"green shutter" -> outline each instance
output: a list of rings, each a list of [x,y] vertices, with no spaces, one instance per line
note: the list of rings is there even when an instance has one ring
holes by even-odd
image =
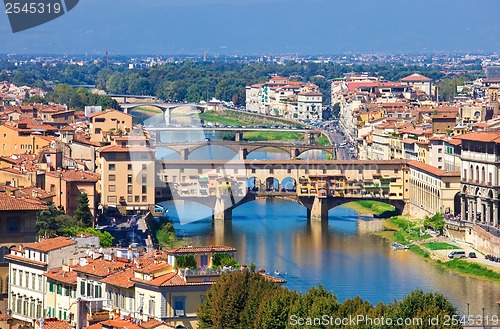
[[[55,283],[51,282],[49,284],[49,292],[54,292],[54,284]]]

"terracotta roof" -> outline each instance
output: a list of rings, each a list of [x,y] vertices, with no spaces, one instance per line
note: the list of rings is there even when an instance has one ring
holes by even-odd
[[[474,141],[487,142],[500,143],[500,132],[472,132],[466,134],[460,135],[455,137],[455,139],[464,140]]]
[[[453,138],[449,140],[448,143],[456,146],[461,145],[462,141],[458,139],[454,138]]]
[[[149,152],[154,153],[156,149],[146,147],[144,146],[135,146],[137,145],[131,146],[111,145],[110,145],[99,148],[99,153],[110,152],[119,152],[123,153],[128,152]]]
[[[51,238],[43,240],[39,242],[23,244],[24,249],[30,249],[45,252],[51,251],[76,244],[76,242],[66,237],[54,237],[56,238]]]
[[[171,249],[167,251],[167,252],[171,254],[186,253],[209,252],[236,252],[237,250],[236,248],[225,246],[200,246],[196,247],[180,247]]]
[[[136,272],[143,273],[147,274],[157,272],[157,271],[171,267],[172,266],[165,262],[160,262],[158,263],[153,263],[141,268],[137,268],[136,271]]]
[[[87,117],[90,118],[91,118],[107,114],[114,113],[118,113],[126,115],[131,117],[133,116],[127,113],[124,113],[124,112],[112,109],[107,109],[107,110],[95,113],[92,114]]]
[[[71,323],[67,321],[61,320],[56,319],[58,318],[46,318],[43,323],[44,329],[72,329]],[[36,322],[39,324],[39,321]]]
[[[130,279],[135,282],[147,285],[158,287],[186,286],[211,285],[215,283],[213,281],[201,282],[187,282],[180,276],[175,272],[171,272],[166,274],[153,279],[154,280],[144,280],[136,278]]]
[[[130,280],[134,277],[134,271],[133,267],[128,269],[115,273],[101,280],[101,282],[103,282],[112,285],[125,288],[131,288],[135,285],[133,284],[135,283]]]
[[[413,144],[417,142],[417,140],[409,139],[403,139],[403,140],[402,142],[406,144]]]
[[[99,323],[88,326],[87,329],[102,329],[103,327],[107,328],[120,329],[142,329],[141,327],[131,322],[125,320],[117,319],[112,319],[104,321],[103,321]]]
[[[420,74],[416,73],[413,74],[408,76],[400,80],[403,82],[427,82],[432,81],[431,79]]]
[[[61,178],[66,181],[91,182],[96,182],[100,179],[100,175],[90,172],[88,172],[80,170],[63,170],[59,171],[55,171],[47,172],[46,175],[49,176],[58,178],[61,174]]]
[[[408,163],[410,167],[414,167],[424,171],[433,175],[442,177],[443,176],[460,177],[460,172],[447,172],[430,165],[418,161],[412,160],[408,162]]]
[[[120,262],[116,262],[105,260],[100,259],[92,262],[87,265],[79,267],[74,269],[76,272],[88,274],[100,277],[106,277],[121,270],[125,269],[127,263]]]
[[[160,321],[155,319],[150,319],[147,321],[143,321],[145,322],[140,323],[140,326],[145,329],[152,329],[159,326],[163,324],[164,323]]]
[[[48,209],[47,205],[37,200],[31,199],[20,198],[12,196],[9,196],[3,193],[0,193],[0,212],[3,211],[37,211],[44,210]]]
[[[57,270],[52,270],[47,272],[44,274],[47,278],[60,282],[72,285],[76,285],[77,283],[77,273],[73,271],[64,271],[61,269],[55,269]]]
[[[310,91],[308,92],[300,92],[299,95],[308,96],[321,96],[323,95],[319,92]]]
[[[5,255],[5,259],[7,259],[19,261],[36,265],[43,266],[47,265],[47,263],[40,261],[38,261],[27,258],[24,257],[11,254],[7,255]]]
[[[16,197],[24,198],[43,199],[55,196],[55,194],[54,193],[50,193],[40,188],[34,187],[28,187],[26,188],[19,189],[14,192],[14,193]]]
[[[73,139],[73,143],[79,143],[88,145],[98,147],[102,145],[98,142],[95,142],[88,140],[77,137]],[[78,136],[80,135],[75,135]]]

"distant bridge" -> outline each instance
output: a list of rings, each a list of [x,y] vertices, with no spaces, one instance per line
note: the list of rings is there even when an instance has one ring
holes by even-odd
[[[155,107],[159,109],[164,112],[164,114],[166,125],[170,125],[170,119],[172,115],[172,111],[181,106],[186,106],[195,107],[202,112],[206,109],[207,105],[206,104],[188,103],[170,103],[154,102],[149,103],[121,103],[119,104],[122,109],[126,113],[136,108],[143,107]]]
[[[291,159],[297,158],[303,153],[310,150],[321,150],[330,154],[335,158],[335,148],[331,146],[323,146],[307,144],[303,144],[280,142],[251,142],[229,141],[201,141],[197,142],[174,142],[168,143],[158,142],[154,143],[156,147],[163,147],[173,150],[179,154],[181,160],[188,160],[191,153],[200,148],[208,146],[222,146],[232,150],[240,155],[240,160],[245,160],[250,153],[261,149],[270,147],[282,150],[287,153],[288,153]],[[238,136],[242,132],[237,132],[237,140],[243,138]]]
[[[160,180],[156,187],[157,203],[169,199],[191,201],[203,204],[213,209],[213,219],[232,219],[232,209],[242,204],[261,198],[280,198],[296,202],[305,206],[308,210],[308,219],[328,220],[328,210],[344,203],[359,200],[376,200],[393,205],[396,209],[395,213],[403,213],[408,198],[409,182],[408,184],[409,171],[406,160],[368,161],[288,160],[273,161],[265,160],[245,160],[231,161],[205,160],[159,160],[157,170]]]
[[[123,99],[123,103],[127,103],[127,98],[141,99],[145,99],[156,100],[156,96],[144,95],[137,95],[119,94],[108,94],[105,96],[108,96],[112,98],[121,98]]]

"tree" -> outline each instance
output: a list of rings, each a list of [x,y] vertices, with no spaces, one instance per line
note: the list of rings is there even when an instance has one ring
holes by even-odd
[[[214,253],[212,257],[212,265],[215,267],[227,267],[225,266],[239,267],[239,265],[234,257],[227,253]]]
[[[428,319],[438,317],[439,321],[436,322],[436,325],[431,326],[428,322],[421,326],[414,324],[404,326],[404,328],[457,328],[461,328],[461,324],[450,321],[448,324],[444,319],[455,319],[458,313],[457,310],[442,294],[429,292],[430,293],[425,293],[421,290],[417,290],[412,292],[401,301],[396,303],[391,311],[394,324],[397,318],[406,319],[424,319],[424,321]]]
[[[195,255],[187,254],[189,255],[180,256],[176,256],[175,261],[174,268],[188,268],[192,269],[196,268],[197,264],[196,265],[196,260],[194,256]]]
[[[222,329],[228,328],[237,329],[256,328],[256,323],[258,311],[263,299],[272,297],[281,289],[285,289],[266,279],[262,275],[249,271],[227,273],[223,275],[209,290],[203,304],[199,308],[198,312],[199,324],[199,329]]]
[[[88,197],[87,193],[84,192],[79,195],[77,199],[78,205],[76,210],[75,211],[74,218],[82,224],[87,227],[92,227],[93,222],[92,219],[92,214],[90,210]]]
[[[75,230],[75,234],[84,233],[88,233],[99,237],[101,247],[109,247],[113,246],[114,237],[108,232],[106,231],[102,232],[97,230],[93,228],[88,227],[86,228],[78,228]]]
[[[63,213],[52,203],[47,210],[43,210],[39,211],[36,215],[36,222],[37,232],[38,236],[42,236],[51,237],[56,235],[59,230],[59,226],[55,218]]]

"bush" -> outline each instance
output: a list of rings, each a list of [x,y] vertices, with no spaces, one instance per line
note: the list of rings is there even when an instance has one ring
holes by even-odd
[[[176,256],[175,261],[174,268],[178,269],[179,268],[188,268],[193,269],[197,267],[197,262],[196,264],[195,256],[191,254],[187,255],[181,256]]]

